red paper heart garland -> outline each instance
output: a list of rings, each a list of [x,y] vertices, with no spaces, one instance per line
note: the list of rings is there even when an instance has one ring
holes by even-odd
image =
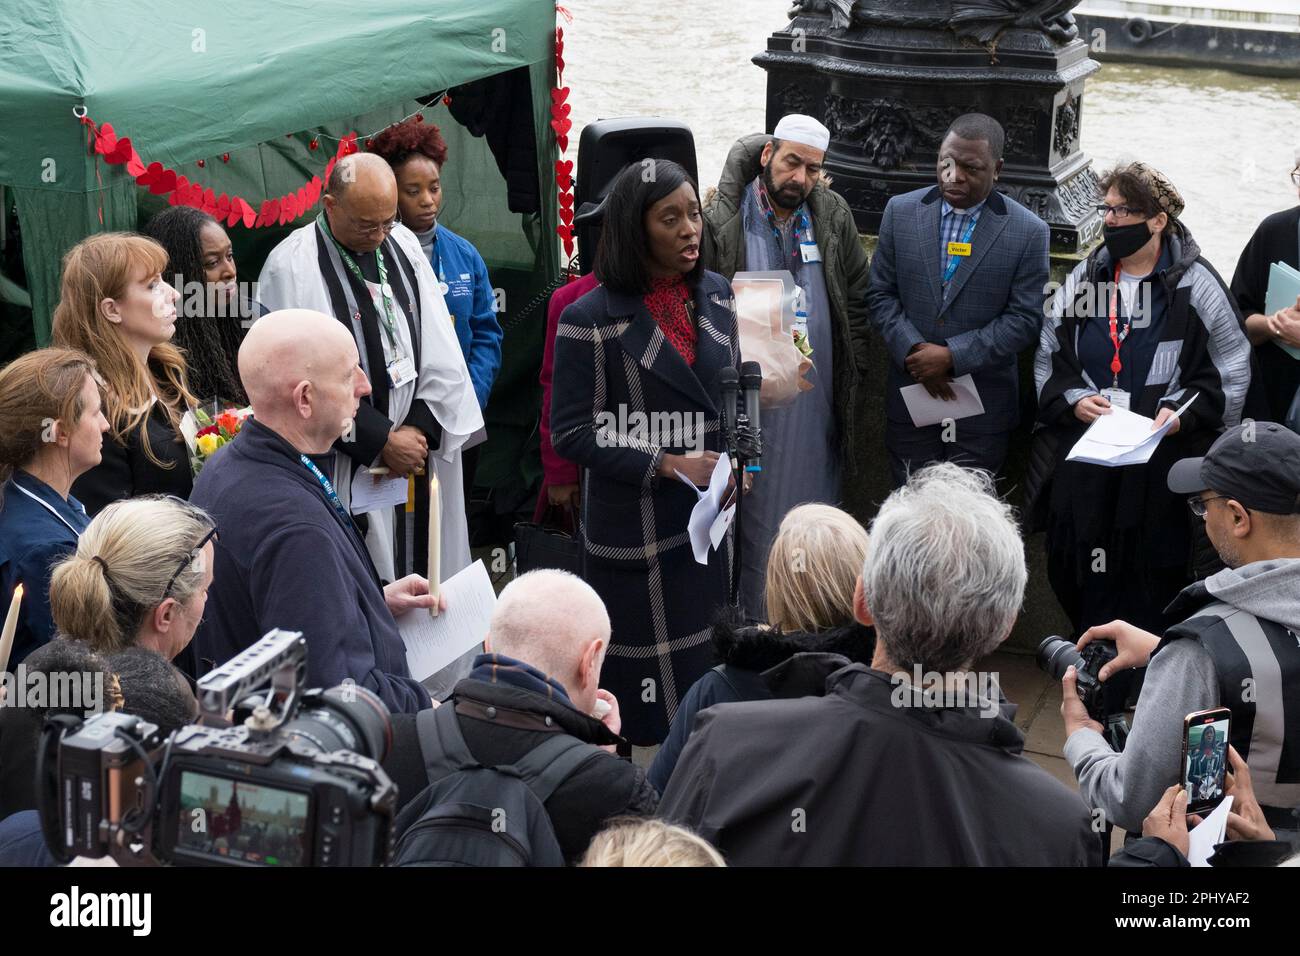
[[[211,188],[206,188],[156,161],[146,164],[135,150],[129,137],[119,137],[110,122],[98,126],[87,116],[80,116],[80,122],[91,130],[91,152],[109,165],[122,165],[140,187],[148,189],[151,194],[168,197],[168,205],[183,205],[200,209],[230,227],[241,224],[249,229],[290,223],[300,218],[319,201],[323,188],[337,160],[358,151],[357,133],[350,133],[341,140],[334,156],[329,160],[323,176],[315,176],[296,191],[274,199],[267,199],[256,209],[244,198],[223,193],[219,197]],[[314,151],[320,143],[314,136],[309,145]],[[221,158],[228,163],[229,153],[224,153]],[[206,164],[199,160],[200,169]]]
[[[564,54],[563,28],[557,27],[555,31],[555,54],[556,86],[549,92],[552,103],[550,124],[555,135],[556,145],[562,155],[568,149],[568,134],[573,126],[570,118],[571,106],[567,101],[571,90],[563,85]],[[562,241],[566,256],[572,259],[575,246],[573,222],[574,215],[573,172],[573,161],[556,159],[555,165],[555,180],[558,193],[558,223],[556,231]],[[571,17],[568,12],[557,8],[571,22]]]

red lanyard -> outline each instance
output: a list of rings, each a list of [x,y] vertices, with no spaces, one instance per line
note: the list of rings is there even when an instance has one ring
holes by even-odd
[[[1122,335],[1118,332],[1117,311],[1119,295],[1119,284],[1121,273],[1121,266],[1117,263],[1114,277],[1114,281],[1110,299],[1109,314],[1109,335],[1114,347],[1114,355],[1110,367],[1114,377],[1114,387],[1118,387],[1118,376],[1122,367],[1120,356],[1120,348],[1130,332],[1132,325],[1132,316],[1128,316]]]

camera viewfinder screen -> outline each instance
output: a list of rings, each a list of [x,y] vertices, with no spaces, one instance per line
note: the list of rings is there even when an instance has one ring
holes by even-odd
[[[1224,794],[1224,776],[1227,763],[1227,755],[1229,720],[1223,720],[1188,728],[1187,760],[1184,769],[1184,784],[1188,793],[1189,804],[1218,803]]]
[[[308,830],[309,798],[305,793],[256,785],[241,781],[186,770],[181,773],[177,848],[212,857],[217,860],[271,866],[302,866],[308,861]]]

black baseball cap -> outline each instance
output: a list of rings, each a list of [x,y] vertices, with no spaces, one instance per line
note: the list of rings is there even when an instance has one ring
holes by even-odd
[[[1217,439],[1204,457],[1181,459],[1172,466],[1167,479],[1168,489],[1177,494],[1196,494],[1209,489],[1236,500],[1249,509],[1267,513],[1287,515],[1300,513],[1300,436],[1278,423],[1247,421],[1241,425],[1228,429]]]

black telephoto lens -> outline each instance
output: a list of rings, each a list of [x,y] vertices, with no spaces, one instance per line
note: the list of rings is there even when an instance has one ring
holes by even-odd
[[[1077,670],[1082,670],[1083,658],[1076,649],[1074,643],[1053,634],[1044,639],[1038,647],[1036,655],[1037,665],[1044,671],[1058,680],[1062,679],[1069,666],[1074,665]]]
[[[324,753],[345,750],[383,762],[392,742],[392,728],[388,708],[375,694],[359,686],[347,685],[307,694],[297,716],[283,726],[282,731],[287,736],[310,744],[318,751]]]

